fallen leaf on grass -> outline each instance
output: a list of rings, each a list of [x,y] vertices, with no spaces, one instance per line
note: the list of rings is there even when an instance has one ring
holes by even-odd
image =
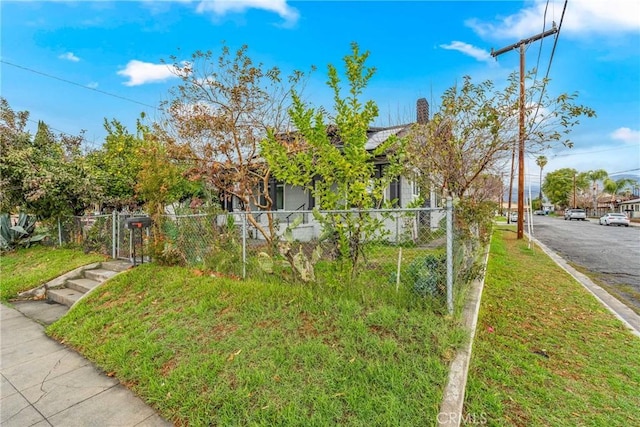
[[[241,349],[236,352],[231,354],[230,354],[228,358],[227,359],[229,362],[234,360],[235,356],[239,355],[242,351],[242,349]]]

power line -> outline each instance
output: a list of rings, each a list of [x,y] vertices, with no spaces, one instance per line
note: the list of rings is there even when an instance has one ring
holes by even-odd
[[[610,176],[622,174],[630,172],[639,171],[640,171],[640,168],[634,168],[636,169],[631,169],[623,171],[616,172],[610,173],[609,174]]]
[[[568,1],[569,0],[565,0],[565,1],[558,28],[558,30],[555,36],[551,54],[549,62],[545,76],[545,81],[546,79],[547,81],[550,70],[557,44],[558,37],[559,37],[567,5]]]
[[[564,157],[581,155],[599,153],[612,151],[624,149],[638,145],[640,146],[640,144],[630,145],[628,144],[623,146],[607,149],[602,150],[586,151],[575,153],[557,154],[553,155],[554,159],[556,157]]]
[[[106,95],[123,100],[151,108],[155,109],[158,107],[148,104],[129,98],[119,95],[108,92],[59,77],[46,73],[23,66],[0,59],[0,62],[17,68],[37,74],[73,85],[100,93]]]
[[[568,0],[565,0],[564,6],[562,12],[558,27],[555,36],[551,54],[548,65],[543,82],[538,103],[536,105],[536,110],[534,114],[532,122],[535,123],[539,109],[541,103],[548,79],[549,74],[551,66],[554,56],[564,17]],[[546,15],[546,7],[545,9],[545,17]]]
[[[544,38],[540,41],[540,45],[536,64],[534,78],[534,84],[536,80],[537,82],[537,76],[542,50],[543,42]],[[543,23],[542,32],[544,32],[546,27],[546,21],[547,11],[549,4],[549,0],[547,0],[543,16]]]

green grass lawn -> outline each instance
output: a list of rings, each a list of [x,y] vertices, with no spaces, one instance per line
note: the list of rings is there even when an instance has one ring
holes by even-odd
[[[34,288],[65,273],[83,265],[106,260],[107,257],[96,254],[86,254],[80,250],[64,248],[54,248],[42,246],[36,246],[29,248],[21,249],[0,255],[0,300],[6,301],[17,296],[18,293]]]
[[[465,413],[468,418],[486,420],[489,426],[640,426],[640,338],[633,335],[580,285],[537,248],[528,250],[526,240],[518,241],[514,232],[502,229],[494,234],[467,386]]]
[[[49,334],[73,347],[130,388],[176,425],[207,426],[215,425],[352,426],[416,426],[434,425],[447,378],[449,362],[467,337],[453,317],[434,314],[427,304],[416,304],[416,298],[392,285],[363,287],[359,292],[339,292],[337,288],[308,286],[213,277],[199,270],[146,264],[126,272],[107,282],[79,303],[64,317],[47,329]]]

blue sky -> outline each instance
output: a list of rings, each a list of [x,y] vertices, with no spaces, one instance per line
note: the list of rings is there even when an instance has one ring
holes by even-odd
[[[304,94],[315,105],[331,106],[331,94],[325,86],[327,63],[340,66],[353,41],[371,53],[368,64],[378,69],[366,93],[381,108],[377,126],[414,120],[416,99],[425,96],[435,110],[443,92],[468,74],[476,83],[489,78],[499,86],[520,66],[517,50],[492,58],[489,53],[550,28],[552,20],[560,24],[564,1],[320,1],[250,0],[218,1],[4,1],[0,2],[1,24],[1,93],[15,110],[29,110],[32,123],[43,120],[57,131],[74,134],[85,128],[88,145],[99,146],[104,139],[103,119],[118,119],[133,132],[136,119],[143,110],[151,118],[159,114],[156,109],[177,81],[160,61],[174,55],[187,57],[197,49],[217,52],[223,41],[233,48],[246,44],[252,60],[287,71],[318,66]],[[604,169],[612,175],[629,172],[640,175],[640,3],[636,0],[569,0],[554,51],[554,36],[529,45],[526,57],[527,71],[537,66],[542,78],[550,64],[548,93],[579,92],[578,102],[596,110],[598,118],[584,119],[571,135],[575,148],[548,150],[546,172],[569,166],[580,171]],[[527,176],[537,182],[539,169],[531,157],[527,162]]]

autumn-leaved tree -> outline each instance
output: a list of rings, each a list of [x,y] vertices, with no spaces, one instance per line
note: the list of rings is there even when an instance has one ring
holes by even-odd
[[[415,133],[408,146],[408,167],[417,173],[420,178],[446,195],[456,198],[466,197],[469,187],[485,173],[495,173],[507,158],[519,136],[519,76],[515,72],[509,76],[507,87],[498,90],[491,81],[473,83],[471,77],[465,75],[461,85],[456,85],[444,92],[441,105],[428,124],[415,126]],[[580,116],[592,117],[596,114],[592,109],[575,103],[578,94],[563,94],[551,98],[544,89],[549,80],[531,81],[533,76],[530,72],[525,79],[529,81],[527,85],[525,113],[525,146],[528,153],[536,153],[558,144],[569,147],[573,145],[568,136],[573,127],[578,125]]]
[[[590,170],[585,173],[591,184],[592,193],[593,209],[594,214],[597,213],[597,193],[598,195],[597,188],[598,182],[604,181],[608,178],[608,174],[606,170],[600,169],[595,170]]]
[[[270,132],[262,147],[262,152],[276,178],[286,183],[304,188],[316,198],[319,209],[329,211],[341,210],[343,213],[329,214],[322,220],[325,231],[331,231],[337,245],[340,258],[354,272],[363,253],[364,244],[379,235],[382,225],[365,210],[381,206],[385,189],[399,174],[403,157],[403,141],[393,136],[371,151],[367,149],[367,132],[371,123],[378,116],[378,106],[372,101],[362,100],[364,90],[376,70],[365,65],[370,52],[360,52],[358,44],[352,43],[352,54],[344,58],[346,91],[336,66],[328,65],[328,85],[333,92],[334,115],[330,115],[329,110],[322,107],[314,108],[306,104],[297,93],[293,93],[293,104],[290,113],[294,127],[294,132],[282,133]],[[376,176],[374,162],[378,156],[385,156],[387,164],[380,175]]]
[[[171,57],[169,66],[181,80],[181,84],[171,90],[171,98],[164,107],[167,113],[163,125],[179,146],[188,147],[193,167],[190,173],[191,177],[203,179],[208,186],[216,190],[223,201],[234,199],[247,214],[248,222],[258,230],[268,242],[272,242],[276,234],[274,221],[270,211],[266,215],[268,224],[265,228],[255,214],[256,209],[271,211],[273,206],[270,190],[270,168],[260,155],[259,144],[269,129],[285,130],[288,120],[286,112],[292,89],[302,84],[304,74],[297,71],[285,79],[278,68],[267,69],[261,64],[254,63],[247,53],[247,46],[243,46],[234,53],[223,43],[220,55],[216,58],[212,52],[195,51],[187,62],[176,56]]]
[[[500,113],[502,106],[495,94],[493,83],[489,81],[476,84],[467,76],[463,80],[461,85],[450,88],[443,94],[441,107],[426,124],[416,124],[407,147],[407,172],[415,174],[417,180],[422,181],[424,188],[435,188],[440,195],[462,198],[474,182],[485,173],[490,172],[497,162],[501,160],[513,144],[513,140],[505,136],[504,128],[511,117]]]

